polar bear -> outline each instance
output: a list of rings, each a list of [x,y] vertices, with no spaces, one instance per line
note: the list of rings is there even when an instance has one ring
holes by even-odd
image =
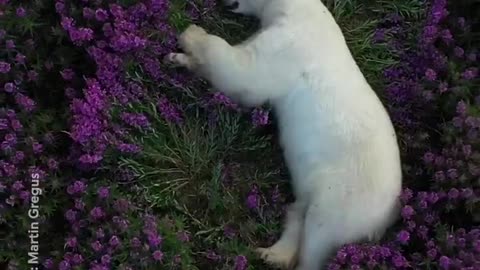
[[[325,266],[335,249],[345,244],[367,239],[372,240],[379,239],[399,215],[399,197],[402,184],[401,162],[396,134],[387,111],[363,75],[347,46],[343,33],[326,6],[319,0],[224,0],[233,12],[255,16],[261,20],[261,28],[254,36],[239,44],[231,45],[218,36],[209,34],[199,26],[191,25],[179,36],[179,43],[184,52],[167,54],[166,61],[189,69],[208,80],[214,87],[247,106],[256,106],[267,102],[272,105],[279,125],[280,141],[291,176],[292,187],[296,200],[288,209],[283,233],[278,241],[269,248],[258,248],[257,251],[263,260],[276,267],[300,270],[318,270]]]

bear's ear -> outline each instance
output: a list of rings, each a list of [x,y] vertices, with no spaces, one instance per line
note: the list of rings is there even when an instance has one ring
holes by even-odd
[[[232,12],[247,15],[251,15],[256,16],[260,15],[266,1],[272,1],[270,0],[223,0],[226,6],[226,8]]]
[[[239,1],[235,0],[224,0],[225,5],[226,9],[231,10],[229,11],[235,12],[235,10],[239,8],[240,4]]]

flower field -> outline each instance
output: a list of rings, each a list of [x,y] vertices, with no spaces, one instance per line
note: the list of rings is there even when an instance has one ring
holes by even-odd
[[[158,269],[241,270],[268,269],[253,251],[255,247],[272,245],[281,231],[285,207],[292,201],[288,175],[277,140],[273,113],[268,106],[250,109],[236,104],[216,89],[185,70],[166,65],[161,61],[167,53],[177,50],[176,36],[191,23],[195,23],[235,44],[254,32],[258,24],[255,20],[230,14],[215,0],[42,0],[23,1],[0,0],[0,269],[87,269],[96,270]],[[480,270],[480,20],[480,6],[477,1],[415,0],[365,1],[359,0],[326,0],[327,4],[344,31],[349,46],[361,69],[388,109],[397,131],[402,154],[404,180],[401,217],[379,243],[355,243],[342,247],[332,256],[328,269],[417,269]]]

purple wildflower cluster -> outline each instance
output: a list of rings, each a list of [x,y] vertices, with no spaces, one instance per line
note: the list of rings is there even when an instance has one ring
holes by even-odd
[[[0,239],[0,256],[4,261],[7,250],[13,254],[23,251],[28,238],[27,213],[33,203],[44,209],[51,209],[56,201],[37,201],[38,197],[50,192],[59,184],[57,180],[59,171],[64,165],[59,158],[59,154],[56,148],[58,129],[50,120],[50,116],[43,111],[42,105],[31,90],[41,83],[40,75],[46,72],[39,63],[45,56],[37,56],[31,46],[45,41],[36,36],[30,36],[18,35],[18,30],[14,28],[7,28],[4,22],[11,21],[16,28],[28,16],[35,18],[36,14],[21,6],[12,6],[6,1],[0,1],[0,43],[2,47],[0,51],[0,174]],[[47,213],[41,211],[36,220],[40,227],[48,228]]]
[[[125,110],[127,104],[133,104],[143,99],[148,91],[148,85],[130,77],[131,68],[143,70],[149,78],[158,85],[184,87],[195,80],[185,73],[173,72],[163,66],[160,59],[166,54],[176,49],[176,33],[169,23],[170,2],[165,0],[147,0],[125,7],[114,1],[91,1],[68,5],[62,0],[57,0],[56,10],[61,19],[61,26],[73,43],[84,48],[95,63],[96,68],[95,77],[87,79],[83,92],[83,97],[72,98],[72,135],[81,154],[78,158],[82,167],[97,167],[103,159],[106,151],[112,146],[121,151],[125,147],[118,147],[124,143],[125,134],[120,135],[112,129],[111,111],[116,103],[115,109]],[[157,101],[158,112],[166,121],[178,124],[182,122],[182,108],[170,102],[162,92]],[[188,12],[196,20],[215,6],[213,1],[207,1],[201,5],[194,2],[187,5]],[[60,73],[67,83],[67,94],[71,97],[76,95],[71,79],[74,74],[70,68]],[[256,126],[268,123],[268,112],[254,111],[253,121]],[[133,119],[125,119],[125,114],[130,112],[124,111],[120,116],[128,126],[132,126]],[[138,120],[147,116],[137,115]],[[81,16],[77,16],[77,10],[81,10]]]
[[[64,1],[56,1],[56,9],[61,19],[61,25],[68,34],[72,42],[86,49],[90,57],[94,60],[96,67],[95,77],[86,80],[86,86],[82,98],[73,98],[71,107],[73,116],[72,131],[72,137],[78,145],[81,154],[78,160],[84,165],[98,165],[108,148],[112,145],[122,152],[138,152],[138,147],[128,144],[124,141],[127,130],[119,126],[111,126],[111,117],[112,103],[125,105],[142,99],[146,92],[145,86],[141,83],[125,78],[128,63],[133,61],[142,66],[155,80],[164,81],[172,81],[171,76],[163,72],[157,59],[161,59],[161,55],[174,48],[174,31],[167,23],[169,7],[169,1],[153,0],[143,1],[126,8],[112,1],[83,2],[78,6],[66,5]],[[121,115],[121,119],[128,126],[144,129],[149,126],[146,116],[139,114],[134,114],[124,111]],[[153,30],[160,36],[156,40],[147,38]],[[62,75],[68,82],[72,72],[63,71]],[[75,9],[80,9],[83,16],[73,17]],[[70,86],[70,92],[74,92]]]
[[[80,179],[75,181],[67,187],[67,192],[70,196],[70,207],[65,213],[64,217],[71,226],[65,238],[65,250],[61,258],[45,258],[43,264],[46,269],[55,269],[66,270],[78,267],[88,267],[88,269],[138,269],[137,267],[145,267],[155,265],[162,265],[174,267],[181,261],[182,255],[171,253],[175,250],[167,245],[168,251],[164,251],[164,237],[161,232],[160,223],[155,216],[140,212],[132,202],[117,195],[118,188],[112,185],[91,187],[86,179]],[[177,236],[169,237],[168,242],[189,242],[185,237],[186,233],[180,231]]]
[[[18,113],[13,109],[9,109],[1,108],[0,113],[0,175],[2,179],[0,183],[0,208],[4,211],[17,211],[26,208],[30,203],[32,183],[30,181],[32,174],[38,174],[37,178],[42,186],[48,172],[54,174],[58,167],[58,163],[53,155],[47,151],[50,148],[45,149],[44,144],[40,142],[35,138],[27,135],[22,123],[25,116],[23,112]],[[36,163],[36,167],[32,156],[42,155],[42,157]],[[0,218],[0,224],[5,223],[5,219]]]
[[[109,182],[102,186],[94,185],[88,179],[70,180],[71,163],[79,160],[82,165],[99,165],[109,145],[124,153],[138,153],[142,148],[125,141],[129,129],[149,130],[150,123],[145,115],[123,111],[118,115],[119,124],[112,124],[113,104],[125,104],[142,99],[146,92],[144,85],[138,81],[125,79],[124,69],[131,57],[138,60],[155,50],[158,55],[172,49],[174,33],[167,24],[168,1],[153,0],[127,9],[113,3],[102,9],[102,0],[91,3],[83,2],[85,14],[94,7],[94,18],[68,17],[69,12],[77,14],[74,3],[59,1],[55,3],[56,14],[61,16],[61,28],[72,43],[80,50],[85,50],[95,62],[96,72],[87,76],[83,65],[72,65],[76,48],[69,46],[66,54],[54,38],[63,38],[49,21],[37,12],[52,3],[33,2],[25,6],[0,0],[0,21],[12,23],[0,25],[0,43],[5,45],[0,52],[0,151],[0,264],[8,263],[10,269],[27,269],[28,217],[26,213],[34,201],[42,210],[36,220],[48,234],[42,233],[41,255],[45,269],[74,269],[79,267],[91,269],[139,269],[161,264],[169,269],[176,269],[189,254],[186,233],[177,236],[163,235],[157,218],[140,210]],[[147,42],[145,24],[151,22],[150,27],[161,26],[170,37],[170,44],[163,44],[164,36]],[[159,111],[165,108],[167,115],[174,115],[176,107],[164,102],[159,104]],[[66,103],[70,105],[70,129],[63,118]],[[67,132],[75,143],[68,156],[69,146],[64,143]],[[59,96],[56,89],[65,86],[65,103]],[[112,26],[114,36],[99,34],[104,29],[108,33],[108,23]],[[175,74],[165,74],[158,78],[165,81],[171,77],[179,81]],[[50,216],[63,213],[65,224]],[[37,180],[42,193],[31,191]],[[168,231],[179,231],[174,225]],[[50,31],[60,36],[49,37]],[[124,260],[126,251],[131,261]],[[39,202],[31,196],[41,196]],[[29,27],[39,27],[41,31]],[[44,258],[48,253],[52,258]],[[65,227],[66,233],[59,229]]]

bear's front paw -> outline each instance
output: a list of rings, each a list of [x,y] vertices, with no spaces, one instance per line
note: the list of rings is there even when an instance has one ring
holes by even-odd
[[[207,32],[202,28],[196,25],[192,24],[180,35],[179,40],[180,47],[186,52],[190,55],[194,49],[195,46],[198,46],[198,42],[202,42],[201,41],[207,34]]]
[[[264,262],[273,267],[280,269],[292,269],[296,262],[296,250],[292,248],[287,247],[283,247],[276,245],[278,246],[273,246],[269,248],[258,248],[255,250],[256,252]]]
[[[193,62],[191,58],[187,55],[182,53],[170,53],[164,57],[163,62],[167,64],[170,64],[176,67],[185,67],[191,69],[193,68]]]

